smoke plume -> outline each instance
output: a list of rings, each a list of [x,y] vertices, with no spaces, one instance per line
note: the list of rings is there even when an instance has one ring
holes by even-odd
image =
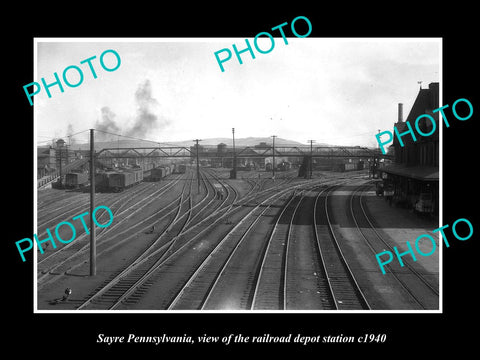
[[[73,125],[70,122],[67,127],[67,136],[69,139],[69,145],[73,145],[76,144],[76,141],[74,137],[72,136],[74,133]]]
[[[95,123],[95,129],[99,131],[98,134],[99,140],[106,139],[109,135],[104,133],[105,132],[113,133],[115,134],[120,132],[120,127],[116,124],[115,119],[115,113],[108,107],[101,107],[101,119]]]
[[[94,128],[98,131],[99,140],[107,140],[112,137],[104,133],[105,132],[119,134],[135,137],[149,137],[150,131],[157,129],[162,129],[170,124],[168,121],[162,117],[159,118],[154,112],[158,104],[157,100],[152,97],[152,90],[150,81],[147,79],[141,84],[140,84],[135,93],[135,99],[137,110],[133,124],[129,128],[124,125],[123,130],[115,120],[116,114],[108,107],[103,107],[101,110],[101,120],[97,121]]]
[[[135,93],[135,98],[137,106],[137,113],[134,124],[127,132],[127,136],[142,137],[148,136],[150,131],[160,128],[163,128],[168,125],[168,121],[162,118],[160,119],[155,115],[154,110],[158,105],[157,100],[152,97],[152,90],[150,80],[145,80],[145,82],[139,85],[139,86]]]

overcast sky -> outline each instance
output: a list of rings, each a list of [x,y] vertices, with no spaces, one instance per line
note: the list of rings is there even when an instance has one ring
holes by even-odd
[[[83,69],[84,82],[74,89],[64,85],[65,92],[61,93],[57,86],[51,87],[52,98],[48,98],[44,90],[34,98],[37,138],[39,144],[52,137],[60,137],[92,128],[102,127],[113,132],[163,142],[231,136],[233,126],[237,138],[275,135],[279,137],[304,143],[311,139],[324,143],[343,145],[376,146],[375,134],[379,130],[391,130],[397,118],[397,103],[403,102],[405,119],[419,91],[419,80],[425,88],[431,82],[440,81],[441,67],[441,41],[437,39],[396,39],[288,38],[288,45],[280,38],[275,38],[275,47],[269,54],[260,54],[254,49],[256,58],[252,59],[248,52],[242,54],[243,64],[239,64],[235,56],[223,64],[226,72],[221,72],[214,55],[215,51],[235,45],[242,50],[245,46],[245,38],[200,39],[111,39],[74,41],[67,39],[37,39],[37,67],[34,81],[39,82],[43,76],[48,84],[54,81],[53,73],[57,72],[61,79],[64,67],[76,65]],[[117,70],[110,72],[104,71],[99,64],[100,53],[112,48],[121,56],[121,65]],[[87,64],[79,62],[94,55],[98,57],[92,61],[99,78],[93,79]],[[269,40],[265,39],[259,46],[266,50],[269,46]],[[75,71],[69,71],[70,82],[75,82]],[[105,59],[115,63],[110,53]]]

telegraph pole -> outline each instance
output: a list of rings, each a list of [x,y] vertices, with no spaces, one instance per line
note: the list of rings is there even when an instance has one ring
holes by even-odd
[[[93,214],[95,207],[95,158],[94,151],[95,153],[94,142],[94,129],[90,129],[90,276],[96,276],[96,242],[95,225],[93,219]]]
[[[273,150],[272,167],[272,178],[274,182],[275,180],[275,138],[278,137],[274,135],[270,137],[274,138],[273,139]]]
[[[235,135],[234,137],[235,132],[235,128],[232,128],[232,132],[233,146],[233,179],[236,179],[236,159],[235,142]]]
[[[197,171],[197,178],[198,194],[200,194],[200,178],[199,161],[199,141],[202,141],[198,139],[193,140],[196,142],[196,153]]]
[[[64,146],[65,142],[64,143],[63,139],[58,139],[56,143],[56,153],[58,150],[59,162],[59,182],[61,188],[62,182],[62,150]]]
[[[313,166],[313,142],[315,142],[315,140],[308,140],[310,143],[310,163],[309,161],[310,167],[310,179],[312,178]]]
[[[61,152],[62,148],[63,147],[59,147],[59,155],[60,159],[59,168],[60,181],[60,185],[62,185],[62,150]]]

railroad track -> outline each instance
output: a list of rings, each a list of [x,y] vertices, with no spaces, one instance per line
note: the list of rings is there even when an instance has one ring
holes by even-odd
[[[143,232],[149,228],[154,224],[164,220],[174,212],[179,200],[175,199],[151,215],[146,217],[132,226],[124,226],[112,236],[106,237],[109,232],[116,228],[133,215],[141,211],[144,207],[149,205],[156,197],[160,196],[168,191],[177,184],[180,178],[179,178],[167,184],[148,196],[149,201],[139,205],[131,205],[136,208],[126,215],[127,208],[122,210],[121,214],[125,214],[121,223],[117,217],[117,224],[108,228],[100,229],[97,238],[97,245],[100,251],[110,243],[120,236],[124,236],[122,240],[115,242],[115,247],[129,240],[138,233]],[[37,271],[39,275],[37,279],[38,285],[40,287],[50,282],[56,279],[51,277],[49,282],[45,282],[50,275],[58,275],[75,268],[84,262],[83,257],[85,257],[89,249],[89,244],[85,242],[88,235],[85,233],[73,241],[40,260],[37,264]],[[134,233],[130,235],[127,233]],[[146,199],[142,199],[142,202]]]
[[[56,209],[60,206],[68,205],[70,201],[71,201],[73,197],[81,198],[84,194],[80,192],[71,192],[67,191],[59,192],[56,190],[48,194],[44,194],[43,192],[38,192],[37,203],[37,211],[41,212],[52,207]]]
[[[314,309],[331,310],[335,309],[335,305],[329,281],[327,277],[323,260],[316,238],[315,203],[316,197],[312,191],[303,192],[292,214],[287,235],[284,274],[283,304],[285,310],[303,310]]]
[[[168,310],[181,309],[199,309],[203,310],[223,308],[246,308],[250,299],[244,296],[232,293],[232,289],[227,285],[236,282],[236,288],[245,288],[248,284],[239,287],[239,282],[248,283],[248,278],[238,273],[234,280],[230,273],[232,268],[238,269],[238,264],[234,263],[239,260],[244,262],[243,266],[254,268],[248,265],[255,260],[254,256],[247,258],[243,256],[236,256],[249,237],[253,236],[252,231],[258,229],[254,226],[265,216],[274,216],[269,214],[274,213],[275,205],[279,206],[283,201],[282,197],[292,190],[287,189],[269,196],[253,208],[227,233],[223,237],[211,250],[207,251],[208,255],[203,260],[181,288],[168,306]],[[255,254],[258,249],[251,248],[251,253]],[[224,299],[231,299],[226,303]],[[224,283],[226,278],[229,283]]]
[[[179,209],[173,221],[150,247],[136,259],[133,263],[104,284],[99,289],[95,290],[93,295],[82,304],[78,309],[99,308],[109,308],[114,306],[121,301],[127,296],[155,270],[158,263],[162,261],[179,246],[178,241],[184,233],[197,227],[204,220],[199,220],[196,224],[192,224],[192,216],[193,210],[197,209],[199,213],[205,213],[214,198],[209,190],[213,186],[202,174],[202,182],[206,192],[205,196],[198,202],[192,206],[192,183],[190,183],[190,191],[188,195],[182,194],[186,199],[181,204],[189,204],[188,209],[182,211]],[[232,202],[236,200],[237,195],[234,191],[230,191],[235,195],[228,195],[225,201],[230,197]],[[211,197],[211,199],[205,204],[203,203]],[[209,215],[214,216],[215,211]]]
[[[143,187],[139,184],[138,188],[129,189],[128,191],[118,195],[113,198],[105,194],[99,194],[98,193],[96,203],[106,205],[111,209],[114,219],[126,212],[131,208],[139,204],[138,200],[140,197],[142,201],[156,195],[156,194],[163,189],[156,190],[151,186],[147,186]],[[87,211],[89,211],[88,200],[78,202],[77,200],[75,207],[64,211],[37,226],[37,229],[44,229],[40,232],[37,231],[37,236],[41,239],[46,238],[46,229],[52,225],[54,226],[60,221],[71,220],[71,218]],[[105,213],[106,215],[106,210],[102,209],[96,214],[98,220],[100,220]],[[99,230],[98,236],[103,232],[111,231],[109,228],[103,228]],[[82,232],[84,228],[77,223],[76,225],[77,231]],[[146,192],[151,191],[153,190],[152,194],[148,195],[143,198],[141,197]],[[42,263],[49,255],[42,257],[44,258],[37,263]],[[60,247],[55,252],[64,247],[60,242]],[[49,247],[46,251],[52,250]]]
[[[351,271],[334,235],[331,224],[327,204],[327,197],[331,187],[325,184],[325,188],[304,191],[297,201],[293,201],[284,208],[277,221],[268,242],[259,275],[251,308],[253,310],[354,310],[369,309],[369,306]]]
[[[434,286],[418,271],[415,268],[408,259],[403,258],[404,267],[400,267],[400,265],[395,263],[385,265],[387,272],[391,274],[405,291],[408,293],[420,309],[427,309],[438,308],[437,300],[439,295],[438,289]],[[384,238],[377,229],[368,213],[363,203],[363,199],[365,184],[355,190],[350,197],[350,214],[359,232],[374,256],[378,253],[387,249],[394,253],[394,249],[390,242]],[[433,296],[434,301],[430,300],[432,297],[425,296],[425,291]],[[405,277],[405,269],[409,275]],[[420,295],[418,289],[422,289]]]
[[[198,261],[202,262],[215,247],[219,240],[209,238],[209,234],[215,226],[224,227],[228,233],[228,224],[235,218],[242,219],[245,212],[257,211],[249,221],[256,218],[259,213],[272,217],[274,212],[272,207],[268,207],[261,201],[269,197],[285,196],[296,187],[318,185],[319,180],[301,183],[292,187],[290,183],[291,179],[285,179],[274,182],[266,180],[261,183],[268,189],[253,191],[248,195],[238,200],[238,194],[226,185],[225,190],[229,189],[227,196],[228,201],[222,205],[209,208],[210,214],[202,213],[202,219],[198,218],[192,223],[193,207],[203,201],[203,205],[207,204],[206,197],[200,199],[195,205],[191,203],[187,206],[187,200],[180,201],[184,208],[177,208],[176,219],[169,228],[176,226],[180,229],[161,235],[163,241],[156,241],[154,247],[143,253],[127,267],[118,272],[90,293],[78,308],[79,310],[96,309],[128,309],[142,301],[148,291],[161,291],[164,298],[159,300],[153,308],[157,309],[174,308],[180,307],[186,293],[182,288],[188,281],[189,277],[201,267]],[[170,277],[169,289],[163,286],[162,280],[165,276]],[[208,308],[209,301],[204,301],[199,308]],[[206,193],[208,193],[209,183],[202,183]],[[158,283],[162,284],[161,288],[152,286]],[[274,206],[281,207],[282,200]],[[247,300],[247,307],[253,301]],[[177,301],[173,300],[182,292]],[[213,181],[224,182],[218,178]],[[178,276],[178,281],[171,279]],[[181,221],[189,226],[181,225]],[[264,212],[265,208],[270,209]]]
[[[300,202],[295,196],[291,196],[277,217],[274,225],[267,239],[267,242],[261,255],[261,261],[256,278],[252,299],[250,306],[251,310],[285,310],[285,278],[286,240],[290,233],[290,229],[294,213]]]
[[[330,216],[329,204],[328,200],[332,190],[339,185],[335,185],[328,188],[318,194],[315,203],[315,233],[324,266],[328,279],[330,288],[334,299],[334,303],[337,310],[371,310],[370,306],[365,297],[342,251],[335,234]],[[320,214],[317,209],[322,209],[323,215]]]
[[[204,170],[200,172],[206,193],[206,195],[192,208],[191,212],[190,217],[187,222],[186,226],[192,226],[200,221],[205,217],[224,205],[228,200],[228,196],[223,200],[221,202],[217,201],[214,183],[206,174]],[[217,177],[214,181],[220,184],[227,194],[229,193],[229,189]]]
[[[60,221],[71,218],[84,212],[88,209],[89,199],[89,193],[84,193],[77,196],[61,201],[66,203],[64,204],[53,203],[48,207],[42,207],[42,209],[37,209],[37,228],[48,228],[53,225],[54,226]],[[110,194],[102,193],[96,194],[97,202],[109,206],[114,213],[114,215],[121,210],[122,206],[128,208],[128,203],[141,196],[146,192],[150,191],[152,187],[142,183],[127,191],[117,195],[112,202]],[[118,203],[118,208],[115,207]]]
[[[171,241],[175,241],[175,247],[168,244],[147,256],[141,262],[134,264],[116,277],[94,291],[78,309],[101,308],[113,309],[121,306],[123,301],[128,305],[131,301],[136,302],[141,297],[142,291],[152,283],[152,279],[161,267],[169,267],[170,262],[174,259],[178,260],[180,253],[184,254],[185,250],[198,247],[203,251],[205,247],[200,238],[206,234],[214,226],[223,221],[234,213],[242,209],[241,204],[235,204],[238,195],[234,195],[232,203],[215,211],[194,225],[185,230]],[[240,203],[244,204],[252,199],[253,194],[250,199],[244,198]],[[184,275],[182,271],[176,275]],[[164,250],[169,246],[168,253]],[[181,259],[185,261],[186,257],[182,256]],[[194,257],[199,258],[198,253]]]
[[[313,218],[307,227],[310,231],[311,239],[300,240],[302,234],[294,222],[304,217],[306,209],[299,212],[302,201],[306,201],[305,193],[311,194],[311,190],[304,190],[296,196],[291,196],[286,203],[282,197],[293,189],[288,189],[271,196],[260,203],[231,230],[221,239],[200,264],[196,265],[196,269],[188,278],[168,306],[168,310],[189,309],[211,310],[216,309],[288,309],[292,308],[303,309],[331,309],[352,307],[347,291],[336,286],[336,290],[341,292],[340,306],[335,305],[325,273],[321,268],[321,264],[313,234]],[[277,217],[274,227],[269,236],[255,227],[260,219],[267,216]],[[271,211],[276,207],[283,208],[278,216],[274,215],[279,211]],[[295,264],[298,258],[307,264]],[[356,308],[363,308],[362,298]],[[297,285],[301,279],[302,289]],[[355,296],[359,296],[360,291],[356,291]],[[313,204],[314,198],[308,200]],[[337,285],[339,284],[337,273]]]
[[[113,229],[115,229],[121,225],[118,218],[120,215],[128,214],[127,218],[121,218],[124,220],[133,215],[133,212],[128,210],[134,209],[135,213],[140,211],[145,206],[153,201],[152,197],[161,195],[172,188],[180,180],[176,178],[176,180],[168,183],[159,189],[150,188],[153,192],[146,197],[138,200],[139,193],[137,192],[122,194],[122,196],[117,198],[111,203],[106,203],[113,207],[112,211],[117,223],[107,228],[100,229],[97,235],[104,235]],[[58,256],[62,250],[66,249],[77,241],[71,243],[56,250],[48,256],[44,256],[37,264],[41,264],[44,262],[49,260],[50,256]],[[130,198],[137,199],[137,202],[133,202],[129,207],[122,206],[122,204],[117,208],[113,206],[121,202],[126,199],[132,199]],[[75,240],[80,240],[87,235],[83,234]],[[103,211],[98,216],[98,220],[107,211]],[[88,209],[82,208],[82,213]],[[149,203],[145,201],[149,199]],[[43,238],[40,235],[39,238]]]

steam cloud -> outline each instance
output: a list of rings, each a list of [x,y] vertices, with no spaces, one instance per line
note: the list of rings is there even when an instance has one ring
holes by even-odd
[[[163,129],[169,122],[163,118],[159,119],[153,112],[153,110],[158,104],[157,100],[152,97],[152,90],[150,81],[147,80],[139,86],[135,93],[135,98],[137,105],[137,115],[132,128],[127,131],[127,136],[144,137],[152,130],[159,128]]]
[[[157,129],[162,129],[169,125],[169,121],[161,117],[159,118],[154,112],[154,108],[158,105],[158,101],[152,97],[152,90],[150,81],[147,79],[141,84],[140,84],[135,93],[135,99],[137,107],[137,113],[133,124],[130,128],[123,132],[124,135],[135,137],[147,137],[152,130]],[[96,130],[119,134],[121,131],[121,127],[115,122],[115,113],[108,107],[104,107],[101,109],[102,117],[101,121],[97,121],[95,125]]]
[[[67,129],[67,135],[69,138],[69,145],[74,145],[76,142],[74,137],[72,136],[74,133],[73,125],[70,123],[69,122]]]
[[[101,120],[96,122],[95,129],[99,131],[97,136],[102,140],[109,136],[103,132],[113,133],[117,133],[122,129],[118,126],[115,121],[115,113],[108,107],[101,107]]]

